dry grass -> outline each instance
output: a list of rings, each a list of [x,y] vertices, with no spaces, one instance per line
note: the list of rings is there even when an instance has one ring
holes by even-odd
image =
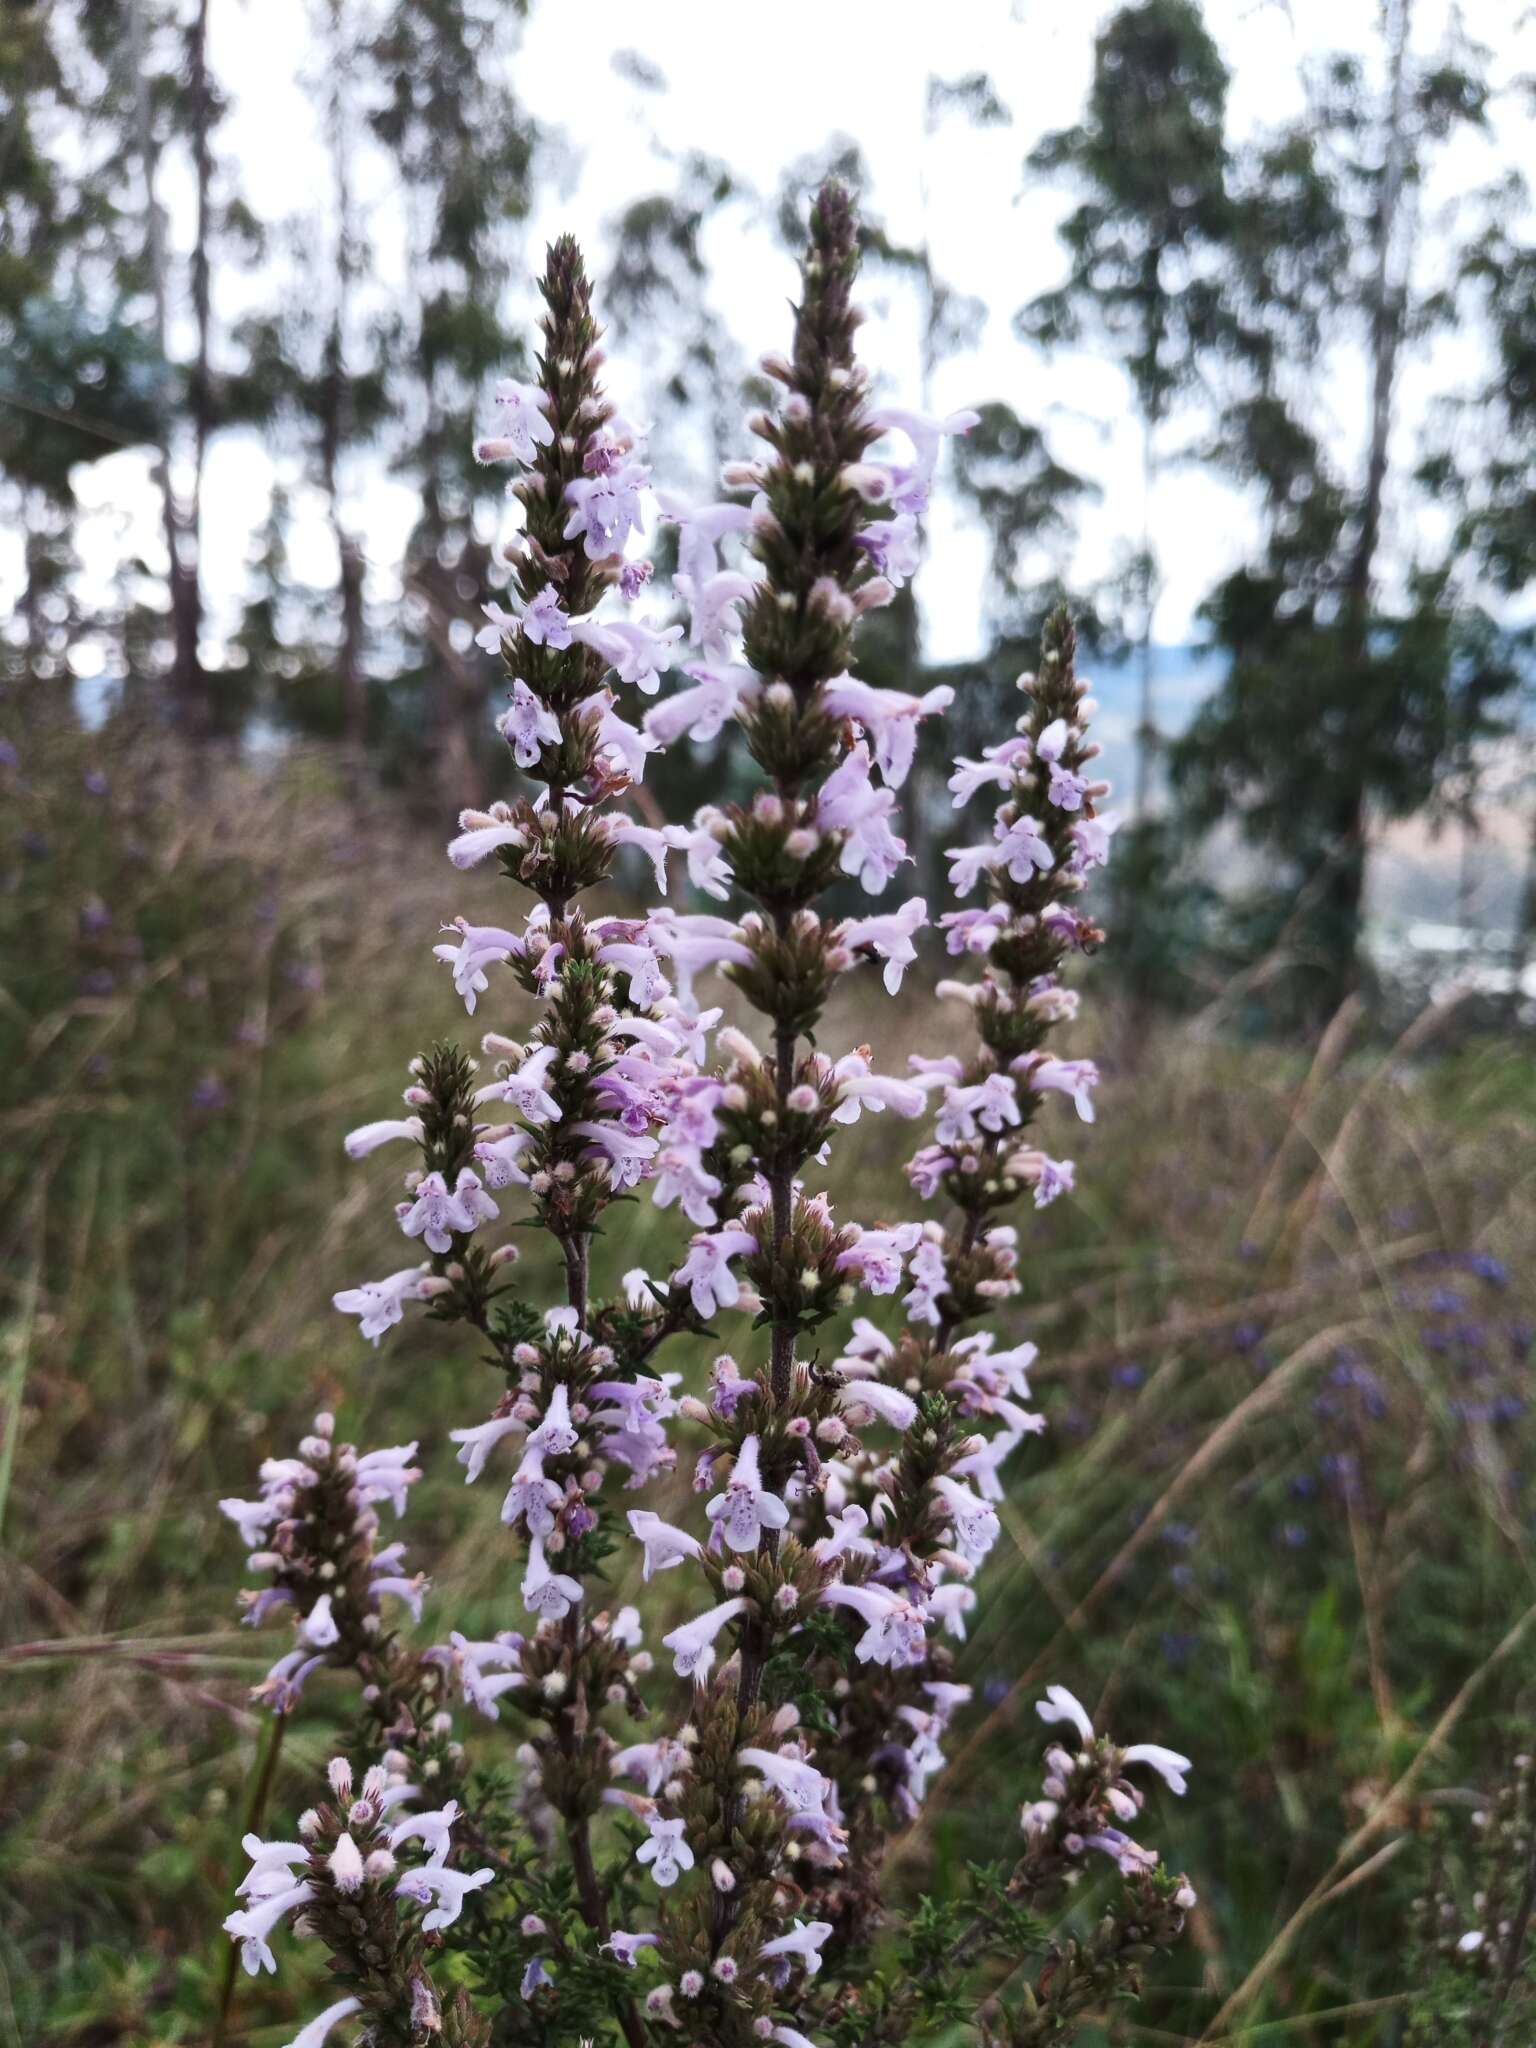
[[[1064,1143],[1081,1162],[1081,1196],[1026,1224],[1026,1296],[1008,1318],[1041,1342],[1040,1390],[1053,1430],[1020,1473],[967,1665],[982,1702],[901,1857],[904,1881],[947,1880],[961,1857],[997,1857],[1037,1765],[1032,1687],[1049,1675],[1094,1697],[1117,1730],[1187,1746],[1199,1764],[1188,1802],[1159,1816],[1161,1847],[1189,1867],[1204,1897],[1194,1941],[1133,2032],[1150,2041],[1390,2042],[1403,1981],[1393,1953],[1428,1793],[1444,1782],[1486,1785],[1502,1759],[1501,1730],[1528,1694],[1533,1423],[1511,1408],[1527,1369],[1516,1327],[1536,1308],[1524,1258],[1536,1225],[1530,1072],[1518,1045],[1444,1046],[1444,1015],[1384,1049],[1347,1015],[1311,1060],[1185,1028],[1104,1026],[1101,1122]],[[217,1937],[256,1730],[244,1694],[269,1657],[230,1626],[240,1553],[215,1507],[317,1405],[335,1405],[359,1442],[421,1437],[430,1469],[406,1533],[438,1585],[428,1625],[506,1626],[512,1566],[486,1499],[459,1487],[444,1434],[488,1402],[472,1346],[419,1329],[373,1355],[329,1311],[333,1287],[396,1262],[381,1173],[346,1168],[338,1135],[388,1099],[418,1043],[465,1027],[424,949],[440,916],[487,914],[495,882],[455,877],[381,814],[357,827],[306,761],[265,779],[230,769],[192,789],[173,764],[115,761],[111,818],[96,836],[71,832],[67,875],[27,870],[6,911],[5,1280],[0,1455],[0,2045],[203,2040],[222,1956]],[[838,1047],[880,1026],[879,1064],[948,1040],[956,1021],[920,999],[888,1007],[850,983],[824,1033]],[[908,1137],[890,1118],[862,1123],[852,1205],[866,1221],[905,1209],[898,1168]],[[97,895],[144,945],[110,991],[82,983],[78,906]],[[329,1744],[339,1700],[319,1690],[292,1732],[276,1786],[277,1811]],[[634,1209],[599,1262],[665,1260],[674,1223]],[[1508,1284],[1428,1260],[1474,1252],[1505,1262]],[[225,1099],[192,1106],[211,1073]],[[59,788],[79,762],[49,762]]]

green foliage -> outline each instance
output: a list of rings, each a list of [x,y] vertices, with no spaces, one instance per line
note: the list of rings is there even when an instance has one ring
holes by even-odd
[[[1,1374],[26,1359],[0,1607],[5,1642],[53,1644],[50,1656],[0,1662],[0,1927],[9,1992],[0,2043],[208,2041],[225,1953],[216,1928],[237,1873],[252,1743],[228,1737],[270,1655],[231,1627],[241,1554],[213,1507],[322,1400],[365,1442],[422,1439],[427,1471],[407,1527],[413,1553],[444,1559],[423,1640],[505,1626],[506,1573],[445,1450],[486,1347],[467,1334],[458,1370],[424,1373],[408,1338],[388,1379],[331,1324],[329,1290],[399,1260],[391,1224],[339,1266],[331,1228],[347,1193],[338,1134],[404,1077],[404,1059],[441,1019],[440,988],[423,1016],[412,944],[442,912],[436,889],[403,897],[397,846],[343,863],[338,815],[301,774],[207,786],[203,808],[185,807],[173,755],[119,753],[116,734],[22,753],[28,790],[6,790],[18,835],[75,807],[75,830],[44,857],[8,843],[5,948],[12,1010],[0,1111],[16,1141],[6,1211],[29,1233],[29,1200],[46,1193],[46,1232],[12,1238]],[[1409,1077],[1352,1063],[1296,1111],[1304,1063],[1139,1027],[1135,1077],[1107,1086],[1090,1197],[1042,1216],[1023,1319],[999,1332],[1039,1340],[1049,1435],[1022,1455],[996,1591],[956,1670],[979,1689],[910,1844],[876,1973],[833,2041],[878,2042],[872,2015],[917,1985],[924,2008],[913,2042],[966,2040],[946,1953],[980,1916],[997,1980],[1097,1926],[1098,1894],[1049,1927],[1014,1922],[991,1865],[1007,1867],[1020,1804],[1040,1789],[1031,1689],[1009,1697],[996,1681],[1024,1665],[1069,1682],[1129,1740],[1151,1730],[1197,1759],[1188,1799],[1160,1803],[1151,1839],[1200,1892],[1196,1945],[1149,1989],[1148,2023],[1194,2035],[1214,2008],[1200,1973],[1238,1984],[1529,1602],[1531,1277],[1516,1260],[1533,1227],[1524,1175],[1536,1098],[1520,1049],[1491,1043]],[[1275,1982],[1236,2024],[1285,2017],[1304,2048],[1328,2048],[1338,2029],[1307,2014],[1418,1989],[1401,1941],[1407,1909],[1432,1878],[1421,1797],[1484,1781],[1529,1698],[1518,1659],[1493,1669],[1379,1842],[1409,1846],[1306,1923]],[[616,1967],[578,1946],[560,1866],[529,1875],[569,1951],[559,2010],[517,1994],[532,1947],[494,1885],[473,1898],[489,1917],[507,2041],[569,2030],[606,2039]],[[347,1743],[341,1695],[316,1682],[288,1734],[271,1812],[297,1812],[325,1758]],[[79,994],[102,940],[64,913],[96,891],[143,950],[130,1001]],[[284,2041],[321,2001],[298,1969],[240,1990],[239,2025],[255,2042]],[[869,1213],[896,1213],[902,1135],[872,1120],[861,1161]],[[323,971],[260,1046],[234,1041],[292,959]],[[647,1255],[648,1210],[599,1245],[599,1292]],[[506,1731],[469,1726],[470,1764],[494,1823],[513,1788],[486,1774]],[[540,1278],[520,1267],[495,1308],[507,1336],[533,1332]],[[770,1671],[770,1695],[815,1714],[800,1661]],[[229,1104],[187,1116],[186,1093],[211,1064]],[[17,1350],[32,1246],[45,1260],[29,1344]],[[1144,1524],[1219,1429],[1227,1450]],[[627,1545],[609,1560],[615,1604],[626,1595]],[[81,784],[99,770],[112,788],[106,806]],[[645,1958],[620,1988],[650,1988]]]
[[[1229,75],[1194,0],[1143,0],[1116,12],[1095,41],[1093,80],[1083,123],[1046,136],[1028,158],[1031,172],[1073,180],[1085,195],[1059,231],[1072,263],[1067,283],[1033,301],[1017,318],[1021,333],[1050,346],[1099,331],[1126,366],[1145,417],[1158,421],[1189,376],[1219,314],[1220,284],[1199,259],[1221,242],[1226,223],[1224,118]]]

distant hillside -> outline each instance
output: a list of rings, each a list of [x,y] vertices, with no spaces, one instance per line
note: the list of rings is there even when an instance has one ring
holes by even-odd
[[[1472,928],[1484,932],[1510,929],[1516,917],[1527,864],[1532,796],[1517,792],[1512,799],[1489,805],[1479,838],[1468,848],[1454,825],[1434,832],[1424,820],[1411,820],[1382,828],[1371,872],[1369,902],[1373,927],[1397,931],[1417,922],[1454,923],[1464,888]],[[1134,654],[1123,661],[1083,661],[1102,709],[1094,730],[1103,747],[1105,773],[1121,794],[1130,790],[1134,773],[1134,731],[1139,716],[1140,658]],[[1194,643],[1153,647],[1154,714],[1160,731],[1171,738],[1184,730],[1200,705],[1222,681],[1226,657]],[[1518,784],[1518,763],[1511,757],[1507,771],[1495,779],[1507,785]],[[1224,875],[1233,874],[1227,845],[1221,862]]]

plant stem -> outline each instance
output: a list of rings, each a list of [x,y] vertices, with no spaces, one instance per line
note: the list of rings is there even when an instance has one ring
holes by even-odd
[[[266,1813],[287,1723],[287,1715],[277,1713],[272,1716],[266,1747],[246,1811],[244,1832],[259,1834]],[[224,2048],[237,1978],[239,1949],[237,1944],[230,1941],[222,1978],[219,2004],[209,2048]]]

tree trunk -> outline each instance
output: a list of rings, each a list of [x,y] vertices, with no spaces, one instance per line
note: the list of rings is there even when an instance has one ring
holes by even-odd
[[[196,338],[188,385],[192,430],[192,478],[186,525],[191,558],[186,564],[183,603],[187,610],[190,654],[187,681],[198,692],[194,721],[211,728],[214,710],[209,679],[201,666],[199,647],[203,618],[200,582],[200,545],[203,480],[212,425],[210,350],[211,332],[211,268],[210,259],[212,162],[209,139],[212,112],[207,57],[208,0],[200,0],[188,39],[187,79],[192,151],[197,196],[195,234],[190,260],[190,279]]]
[[[200,655],[202,612],[198,567],[198,531],[178,500],[172,477],[172,429],[169,417],[161,423],[153,476],[160,494],[163,531],[168,555],[167,585],[173,648],[169,678],[173,716],[188,730],[198,735],[207,731],[208,693]],[[145,193],[145,253],[150,282],[156,342],[162,358],[168,359],[168,285],[164,222],[157,195],[157,158],[142,0],[127,0],[129,57],[133,64],[138,147]]]
[[[1396,370],[1407,310],[1407,265],[1398,248],[1408,143],[1407,57],[1413,0],[1385,0],[1383,32],[1387,41],[1389,86],[1382,172],[1373,226],[1374,266],[1370,292],[1371,400],[1369,441],[1357,530],[1345,580],[1345,642],[1349,668],[1362,676],[1370,658],[1370,626],[1373,590],[1389,461]],[[1325,964],[1323,1013],[1330,1015],[1359,984],[1361,917],[1368,854],[1366,792],[1363,780],[1341,793],[1323,889]]]
[[[1159,739],[1155,708],[1153,670],[1153,633],[1157,597],[1151,535],[1151,503],[1155,477],[1155,422],[1150,412],[1143,415],[1143,526],[1140,565],[1139,702],[1132,818],[1137,825],[1146,819],[1151,799],[1152,770]]]
[[[349,314],[356,259],[350,163],[351,138],[343,94],[348,74],[348,48],[343,0],[331,0],[332,84],[328,111],[337,222],[335,261],[335,307],[326,354],[326,407],[322,425],[322,471],[330,524],[338,553],[338,588],[342,633],[338,662],[338,680],[343,706],[347,793],[354,806],[361,800],[365,779],[368,726],[367,682],[364,663],[366,624],[365,595],[366,562],[360,541],[346,524],[341,507],[340,472],[342,458],[356,430],[351,386],[347,367]]]
[[[1526,867],[1520,898],[1517,904],[1509,965],[1510,978],[1509,1011],[1511,1018],[1518,1021],[1523,1011],[1522,983],[1536,947],[1536,811],[1532,813]]]
[[[482,794],[475,760],[474,727],[485,701],[472,652],[467,656],[454,645],[453,628],[459,616],[456,575],[441,561],[441,547],[447,536],[435,477],[429,472],[423,484],[423,519],[415,539],[415,558],[406,571],[411,588],[423,607],[427,644],[427,705],[435,791],[439,806],[451,812],[478,805]]]

